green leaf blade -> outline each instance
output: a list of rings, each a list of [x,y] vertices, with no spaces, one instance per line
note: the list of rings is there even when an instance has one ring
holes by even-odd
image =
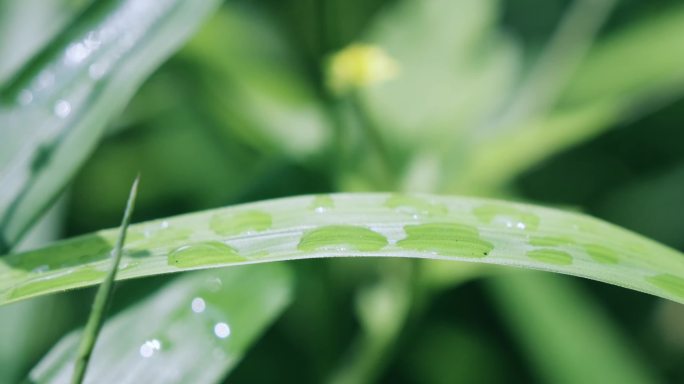
[[[182,43],[220,1],[204,0],[191,3],[175,0],[153,1],[127,1],[119,2],[100,2],[91,8],[47,49],[35,58],[0,95],[0,136],[4,137],[0,145],[0,211],[0,249],[12,248],[39,215],[53,200],[93,150],[103,133],[105,126],[125,105],[145,78]]]
[[[173,281],[156,293],[113,317],[103,328],[85,378],[85,383],[113,382],[122,383],[217,383],[235,367],[260,334],[280,315],[292,299],[293,281],[290,270],[283,265],[265,265],[254,268],[240,268],[189,274]],[[67,381],[72,371],[73,354],[78,344],[78,331],[64,336],[30,373],[29,381],[40,383],[61,383]]]
[[[123,279],[233,265],[310,258],[355,256],[374,257],[405,257],[477,262],[541,270],[583,277],[621,286],[684,303],[681,286],[684,281],[684,254],[623,229],[585,215],[522,204],[491,200],[431,195],[413,195],[398,206],[396,195],[380,194],[334,194],[332,207],[316,206],[316,196],[305,196],[265,201],[185,215],[132,225],[118,278]],[[0,261],[0,304],[38,295],[98,283],[105,261],[104,256],[115,239],[116,230],[104,230],[95,234],[64,241],[39,250],[11,255]],[[220,236],[212,226],[227,220],[239,222],[239,232]],[[270,216],[270,226],[264,227],[264,215]],[[191,262],[176,263],[180,259]]]

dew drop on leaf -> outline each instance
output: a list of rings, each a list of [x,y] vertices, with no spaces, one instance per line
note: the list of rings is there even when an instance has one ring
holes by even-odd
[[[449,256],[480,258],[487,256],[494,248],[493,244],[480,238],[478,230],[473,226],[457,223],[428,223],[430,224],[408,225],[404,227],[407,237],[398,241],[397,246],[407,249],[432,252],[442,255]]]
[[[448,212],[447,208],[444,204],[438,203],[433,203],[423,198],[409,195],[396,194],[389,197],[385,203],[386,207],[390,208],[402,213],[407,213],[413,215],[424,215],[429,216],[446,215]]]
[[[326,210],[334,208],[334,202],[331,196],[327,195],[318,195],[314,197],[314,198],[309,208],[317,213],[321,213],[326,211]]]
[[[193,312],[197,313],[201,313],[205,311],[206,307],[206,303],[204,299],[200,297],[195,297],[191,302],[191,308]]]
[[[210,227],[214,232],[220,235],[229,236],[247,233],[259,232],[271,228],[272,224],[272,218],[270,214],[261,211],[254,210],[237,213],[218,213],[211,218]]]
[[[527,230],[537,230],[540,221],[537,215],[514,207],[492,204],[488,204],[477,207],[473,210],[473,214],[482,222],[488,224],[499,224],[504,227],[514,229]]]
[[[209,241],[194,244],[181,246],[170,253],[167,258],[167,265],[183,268],[187,268],[208,265],[239,262],[247,259],[239,255],[235,249],[224,243],[217,241]]]
[[[228,324],[224,322],[220,322],[214,325],[214,334],[219,338],[224,339],[231,335],[231,330]]]
[[[553,249],[542,248],[544,249],[538,249],[527,252],[527,257],[540,262],[548,264],[561,265],[568,265],[572,264],[573,260],[572,256],[569,253]]]
[[[383,235],[364,227],[341,225],[332,225],[314,229],[304,233],[298,245],[298,249],[302,251],[340,251],[338,252],[353,251],[370,252],[380,250],[388,244],[387,240]]]
[[[684,279],[680,277],[670,274],[661,274],[653,276],[647,277],[646,280],[650,283],[668,292],[681,298],[684,298]]]
[[[56,116],[60,118],[65,118],[69,116],[70,114],[72,109],[71,105],[68,101],[64,100],[59,100],[55,103],[53,111],[55,115]]]
[[[588,244],[584,246],[584,249],[589,256],[595,261],[602,264],[617,264],[619,261],[616,252],[604,246],[596,244]]]

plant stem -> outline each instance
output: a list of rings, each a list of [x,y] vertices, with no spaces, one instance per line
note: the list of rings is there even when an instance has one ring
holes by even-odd
[[[137,190],[140,176],[138,176],[133,183],[130,192],[122,221],[118,238],[114,250],[112,265],[108,274],[98,289],[90,315],[82,336],[75,362],[72,384],[78,384],[82,383],[85,375],[86,369],[99,333],[102,327],[104,321],[105,315],[112,297],[115,278],[121,258],[127,230],[131,217],[137,194]]]

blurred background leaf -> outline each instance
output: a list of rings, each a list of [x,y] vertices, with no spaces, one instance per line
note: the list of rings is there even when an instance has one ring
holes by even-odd
[[[28,64],[0,94],[0,133],[3,137],[0,149],[0,177],[3,187],[0,191],[0,249],[11,249],[35,220],[54,200],[96,145],[108,120],[119,112],[143,80],[186,38],[205,16],[217,5],[217,1],[204,1],[190,6],[171,1],[159,2],[131,1],[124,2],[99,2],[95,4]]]
[[[137,383],[141,381],[152,383],[186,382],[201,383],[213,383],[219,380],[241,360],[249,346],[270,323],[276,319],[291,299],[292,280],[288,269],[282,264],[189,274],[163,287],[152,296],[115,316],[105,326],[95,348],[84,382],[103,382]],[[51,383],[67,382],[72,375],[74,355],[78,345],[80,332],[75,332],[67,335],[52,349],[30,374],[30,382]],[[198,359],[204,364],[197,364]]]

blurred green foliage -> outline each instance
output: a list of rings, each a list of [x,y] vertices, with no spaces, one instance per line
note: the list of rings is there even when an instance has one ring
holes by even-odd
[[[135,217],[137,221],[261,199],[307,193],[368,190],[425,191],[515,198],[585,211],[683,250],[684,234],[684,48],[684,7],[678,0],[603,2],[607,18],[594,20],[595,36],[580,17],[592,12],[592,1],[538,0],[511,1],[311,0],[236,0],[225,3],[179,52],[152,74],[121,114],[108,124],[105,137],[63,193],[57,212],[44,218],[47,236],[34,235],[28,246],[117,225],[130,180],[140,171],[143,178]],[[589,381],[684,382],[684,307],[624,289],[558,276],[528,279],[495,268],[462,268],[404,260],[315,260],[290,263],[295,275],[294,302],[249,351],[229,377],[230,382],[437,382],[584,382]],[[83,290],[0,308],[0,382],[18,382],[60,336],[84,323],[93,291]],[[15,71],[85,11],[90,1],[22,1],[0,0],[0,85],[9,84]],[[398,63],[399,73],[392,79],[339,97],[325,86],[329,56],[355,42],[377,45]],[[162,277],[122,283],[115,298],[114,312],[124,314],[143,298],[174,278]],[[564,41],[558,28],[574,9],[580,24],[570,24]],[[555,36],[563,43],[562,57],[546,55]],[[390,312],[387,322],[371,323]],[[50,317],[49,325],[36,320]]]

